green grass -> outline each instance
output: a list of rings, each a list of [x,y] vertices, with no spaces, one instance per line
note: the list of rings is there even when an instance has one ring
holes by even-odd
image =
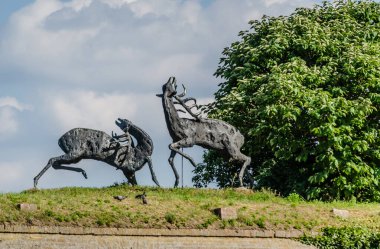
[[[172,189],[145,187],[131,187],[124,185],[105,188],[69,188],[42,190],[33,190],[16,193],[0,194],[0,224],[61,226],[100,227],[149,228],[166,228],[229,229],[233,228],[250,229],[272,229],[285,230],[298,229],[306,231],[319,231],[322,227],[332,226],[336,227],[359,226],[380,232],[380,203],[330,202],[308,202],[294,194],[287,198],[280,198],[270,191],[249,192],[232,189],[225,189],[221,190],[184,188]],[[212,211],[219,207],[235,207],[238,212],[238,218],[233,220],[220,220]],[[333,217],[331,212],[332,208],[346,209],[350,211],[350,218],[344,219]],[[26,212],[18,210],[17,203],[32,203],[37,204],[38,210],[34,212]],[[135,199],[134,196],[143,192],[147,192],[148,205],[143,205],[141,199]],[[112,197],[116,195],[123,195],[128,197],[122,201],[117,201]]]

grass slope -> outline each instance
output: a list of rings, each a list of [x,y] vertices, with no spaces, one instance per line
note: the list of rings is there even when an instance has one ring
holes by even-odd
[[[200,228],[227,229],[231,228],[252,229],[276,229],[283,230],[298,229],[306,231],[318,231],[321,227],[332,226],[340,227],[347,226],[359,226],[380,232],[380,204],[373,203],[334,202],[330,203],[316,202],[307,202],[300,199],[298,195],[292,195],[287,198],[281,198],[269,191],[251,192],[228,189],[219,190],[211,189],[195,189],[191,188],[179,189],[171,189],[144,187],[131,187],[124,185],[104,188],[69,188],[29,191],[18,193],[0,194],[0,224],[67,226],[106,227],[143,228]],[[223,221],[211,212],[218,207],[235,207],[238,211],[238,219]],[[333,217],[331,212],[332,208],[346,209],[350,211],[350,218],[344,219]],[[38,210],[34,212],[20,211],[16,206],[20,203],[33,203],[38,205]],[[135,195],[142,194],[143,190],[147,192],[148,205],[143,205],[141,199],[135,199]],[[127,196],[126,200],[120,201],[113,199],[117,195]]]

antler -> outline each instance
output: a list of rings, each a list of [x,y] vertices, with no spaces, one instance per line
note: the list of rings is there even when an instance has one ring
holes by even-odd
[[[186,88],[182,83],[182,86],[184,90],[181,94],[176,95],[176,97],[177,97],[181,98],[185,96],[187,92]]]
[[[190,107],[192,108],[188,107],[185,103],[183,103],[179,100],[180,103],[189,114],[194,118],[199,121],[202,121],[202,117],[200,117],[201,112],[194,113],[191,109],[196,106]]]
[[[197,104],[195,104],[191,106],[187,106],[186,103],[187,102],[191,100],[194,100],[195,102],[196,103],[196,100],[192,98],[187,99],[183,100],[177,95],[175,95],[176,103],[174,104],[179,104],[194,118],[199,121],[203,120],[202,119],[202,117],[200,117],[201,112],[195,113],[191,110],[192,108],[196,107],[198,111],[199,107],[197,105]],[[178,110],[176,111],[185,112],[182,110]]]
[[[119,134],[118,136],[116,132],[115,134],[112,130],[112,138],[117,139],[119,138]]]
[[[181,109],[176,109],[177,112],[187,113],[183,110]]]
[[[195,98],[191,97],[184,99],[182,99],[182,102],[186,103],[190,101],[194,101],[194,105],[197,106],[197,100]],[[174,101],[174,104],[181,104],[177,101]]]

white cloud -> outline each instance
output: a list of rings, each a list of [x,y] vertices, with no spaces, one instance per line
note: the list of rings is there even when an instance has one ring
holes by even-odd
[[[48,82],[71,84],[79,84],[97,86],[108,84],[118,85],[128,82],[149,86],[153,82],[173,74],[191,78],[196,82],[210,81],[219,59],[222,49],[236,39],[238,31],[248,28],[248,20],[260,17],[263,13],[269,14],[278,10],[292,9],[292,2],[286,1],[289,6],[285,8],[285,0],[232,1],[222,0],[215,1],[207,8],[203,8],[200,1],[144,0],[135,1],[127,0],[75,0],[67,2],[61,2],[57,0],[37,0],[35,3],[15,14],[12,18],[5,37],[1,42],[0,52],[4,55],[0,62],[30,73]],[[266,7],[270,4],[271,9]]]
[[[8,136],[13,134],[17,132],[19,127],[19,125],[17,121],[15,111],[10,108],[0,108],[0,135],[3,136]]]
[[[48,102],[50,102],[50,110],[57,124],[63,130],[67,130],[76,127],[81,127],[99,129],[107,131],[115,127],[113,122],[116,118],[123,117],[128,117],[132,119],[135,115],[138,108],[136,103],[139,96],[115,94],[100,94],[90,91],[81,91],[79,92],[72,92],[59,95],[53,95],[48,98]]]
[[[270,6],[274,4],[281,4],[286,2],[289,0],[265,0],[265,4],[268,6]]]
[[[10,107],[15,109],[19,111],[30,110],[33,108],[31,106],[20,103],[16,98],[12,97],[0,97],[0,108],[6,107]]]
[[[134,12],[136,16],[141,18],[145,15],[152,14],[160,16],[173,16],[178,10],[178,1],[166,0],[157,1],[155,0],[148,0],[140,1],[142,0],[138,1],[134,1],[130,6],[131,6],[131,10]]]
[[[30,177],[25,171],[23,166],[22,163],[16,162],[0,162],[0,168],[1,172],[3,172],[0,176],[0,191],[2,192],[6,191],[10,191],[9,186],[15,185],[14,184],[14,183],[18,183],[20,184],[19,180],[25,178],[26,174],[29,178]]]
[[[79,11],[84,8],[89,6],[92,2],[92,0],[73,0],[70,2],[68,2],[63,6],[73,8],[75,11]]]
[[[127,4],[133,3],[139,1],[137,0],[100,0],[104,3],[107,4],[112,7],[115,8],[119,8],[124,5]]]
[[[279,10],[281,10],[281,7],[285,6],[283,5],[288,5],[294,7],[309,7],[314,3],[317,1],[306,0],[308,1],[302,0],[263,0],[265,4],[265,6]]]
[[[1,139],[8,137],[18,132],[19,126],[18,116],[17,118],[18,113],[27,110],[32,110],[31,106],[26,105],[19,102],[16,98],[12,97],[1,97],[0,100],[0,135]]]
[[[35,29],[39,25],[52,13],[62,8],[63,7],[62,3],[58,0],[36,0],[33,4],[29,5],[13,15],[11,18],[11,25],[17,29],[21,29],[26,31],[26,29],[31,28]]]

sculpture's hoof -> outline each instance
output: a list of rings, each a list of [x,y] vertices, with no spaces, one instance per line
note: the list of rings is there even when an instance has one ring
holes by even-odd
[[[86,180],[88,178],[86,172],[84,171],[82,171],[82,174]]]
[[[156,185],[157,187],[161,187],[159,183],[156,179],[153,179],[153,181]]]

